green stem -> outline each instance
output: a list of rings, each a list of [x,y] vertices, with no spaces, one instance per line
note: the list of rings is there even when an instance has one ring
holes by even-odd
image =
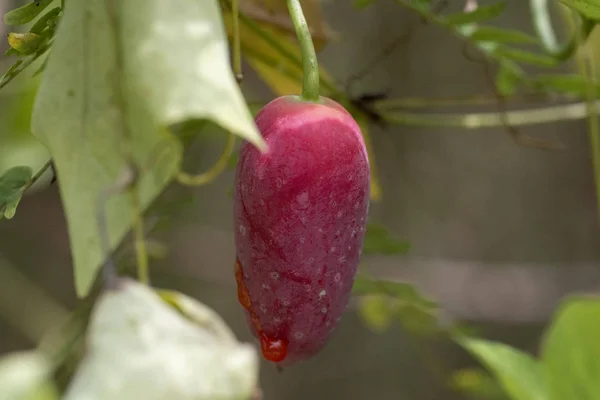
[[[304,76],[303,79],[303,88],[301,96],[304,101],[317,101],[319,98],[319,72],[318,63],[314,46],[310,32],[300,4],[300,0],[287,0],[288,9],[294,26],[301,50]]]
[[[232,0],[233,36],[233,69],[235,77],[238,83],[241,83],[243,76],[242,72],[241,51],[241,46],[239,18],[239,0]]]

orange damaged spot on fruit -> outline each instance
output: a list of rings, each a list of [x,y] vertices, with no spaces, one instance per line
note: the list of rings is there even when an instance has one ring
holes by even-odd
[[[241,263],[236,259],[235,272],[235,276],[237,284],[238,292],[238,299],[240,303],[246,310],[251,311],[251,303],[248,291],[243,280],[243,273]]]
[[[287,341],[280,339],[276,339],[268,337],[265,333],[261,333],[260,337],[261,349],[262,354],[265,359],[272,362],[280,362],[284,360],[287,354]]]

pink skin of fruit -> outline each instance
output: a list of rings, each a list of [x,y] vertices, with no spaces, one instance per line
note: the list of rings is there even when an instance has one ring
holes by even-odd
[[[297,96],[283,96],[272,101],[259,112],[255,121],[270,149],[264,154],[248,142],[243,143],[238,160],[234,192],[234,215],[236,254],[238,265],[238,292],[253,334],[260,339],[264,357],[283,366],[312,357],[326,345],[347,306],[361,253],[366,227],[369,202],[370,176],[368,156],[359,126],[348,112],[335,101],[322,97],[319,103],[302,102]]]

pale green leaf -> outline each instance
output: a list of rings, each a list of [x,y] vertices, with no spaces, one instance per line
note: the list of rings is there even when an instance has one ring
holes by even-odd
[[[530,355],[504,344],[480,339],[467,338],[457,340],[461,345],[484,364],[496,377],[502,385],[504,389],[513,400],[547,400],[542,367],[542,364]]]
[[[499,382],[487,373],[478,369],[461,369],[453,374],[451,378],[451,385],[455,390],[470,396],[475,399],[496,400],[510,400],[505,390],[500,386]]]
[[[389,301],[386,297],[377,295],[373,296],[366,296],[359,299],[359,309],[358,307],[359,314],[367,326],[375,332],[382,332],[389,328],[394,318],[394,310]]]
[[[120,26],[118,32],[105,0],[70,0],[59,25],[35,105],[32,120],[32,132],[48,147],[54,159],[69,230],[78,296],[86,296],[104,257],[96,224],[97,203],[100,193],[114,184],[128,160],[124,149],[131,149],[133,160],[139,171],[138,191],[142,208],[146,209],[171,180],[178,170],[182,152],[181,143],[167,130],[167,126],[193,118],[208,118],[264,149],[264,143],[245,104],[230,68],[226,41],[217,2],[213,0],[184,0],[174,3],[157,0],[136,0],[114,3]],[[110,199],[106,212],[112,248],[116,247],[131,226],[132,214],[129,195],[123,194]],[[121,49],[117,49],[114,38],[120,38]],[[122,52],[122,61],[118,62],[117,51]]]
[[[410,248],[410,244],[406,242],[394,238],[387,228],[382,225],[372,223],[368,223],[363,246],[363,253],[366,254],[401,255],[407,253]]]
[[[596,0],[560,0],[560,2],[568,6],[573,8],[587,18],[592,19],[590,20],[600,21],[600,1]]]
[[[185,318],[175,309],[163,302],[159,296],[146,286],[130,280],[120,281],[118,290],[105,292],[99,300],[92,315],[87,345],[87,354],[66,392],[64,400],[104,400],[127,399],[162,400],[247,400],[257,385],[259,359],[252,345],[239,343],[219,316],[205,306],[182,295],[176,296],[176,303],[196,318],[192,321]]]
[[[446,25],[451,26],[455,26],[469,24],[489,20],[498,16],[504,11],[505,5],[504,1],[493,4],[480,6],[474,10],[469,12],[461,12],[448,15],[442,18]]]
[[[574,298],[565,302],[559,309],[549,330],[543,347],[542,358],[545,368],[549,400],[596,400],[600,398],[600,298]]]
[[[17,207],[23,194],[23,189],[29,182],[32,176],[32,171],[30,167],[26,166],[19,166],[8,169],[0,178],[0,215],[8,219],[10,219],[14,217]]]
[[[56,389],[50,381],[51,373],[48,363],[38,352],[29,351],[27,352],[12,353],[0,358],[0,400],[58,400],[58,395]]]
[[[417,334],[431,334],[439,331],[438,320],[438,308],[436,303],[425,297],[416,289],[414,285],[408,283],[369,279],[359,274],[355,280],[352,291],[353,295],[360,296],[382,296],[387,298],[383,301],[377,300],[368,300],[367,303],[369,307],[377,306],[379,315],[374,316],[383,324],[382,311],[381,306],[385,300],[386,307],[389,307],[390,313],[400,320],[405,329]],[[369,301],[378,302],[370,304]]]
[[[11,11],[5,14],[4,19],[4,23],[7,25],[13,25],[13,26],[26,24],[34,20],[47,6],[51,4],[55,0],[41,0],[39,1],[33,1],[21,7]]]
[[[596,97],[600,97],[600,85],[592,81],[581,75],[573,74],[545,74],[536,76],[532,81],[533,85],[540,89],[567,94],[575,95],[583,98],[587,96],[590,86],[594,88],[594,93]]]
[[[504,96],[509,96],[515,93],[518,87],[518,84],[524,79],[524,73],[515,63],[507,60],[502,60],[496,78],[495,83],[498,93]]]
[[[538,54],[523,50],[504,46],[499,46],[493,51],[493,55],[500,58],[503,58],[517,62],[529,64],[542,67],[554,67],[560,62],[553,57],[542,54]]]
[[[499,43],[537,43],[538,39],[532,36],[517,30],[512,30],[488,26],[481,26],[476,28],[470,36],[473,40],[482,41],[489,41]]]

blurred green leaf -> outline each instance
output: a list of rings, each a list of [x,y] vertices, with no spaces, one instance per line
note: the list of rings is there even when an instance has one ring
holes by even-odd
[[[406,254],[410,248],[410,244],[406,242],[397,240],[391,234],[383,225],[372,223],[368,223],[363,246],[363,254],[370,254],[397,255]]]
[[[549,91],[575,95],[584,98],[587,94],[590,86],[594,86],[595,97],[600,97],[600,85],[585,78],[584,76],[575,74],[546,74],[542,75],[537,75],[531,82],[536,88]]]
[[[505,10],[505,4],[503,1],[494,4],[481,6],[470,12],[461,12],[448,15],[442,18],[446,25],[453,27],[460,25],[475,23],[489,20],[498,16]]]
[[[467,338],[457,339],[458,343],[484,364],[493,374],[499,381],[504,389],[510,396],[514,400],[547,400],[542,365],[532,356],[502,343],[493,342],[479,339]]]
[[[580,297],[567,300],[561,305],[554,318],[543,345],[542,358],[545,369],[549,400],[595,400],[600,398],[600,298],[584,298]]]
[[[37,1],[33,1],[21,7],[11,11],[5,14],[4,19],[4,24],[11,26],[23,25],[28,23],[34,20],[47,6],[51,4],[55,0],[41,0]]]
[[[370,6],[374,3],[375,0],[354,0],[353,7],[360,10],[364,9]]]
[[[515,93],[518,87],[518,85],[524,78],[524,73],[514,62],[504,60],[500,62],[500,67],[498,72],[496,78],[495,84],[498,92],[503,96],[509,96]]]
[[[599,21],[600,19],[600,2],[597,0],[560,0],[560,2],[568,6],[573,8],[587,18],[592,20]]]
[[[504,29],[490,26],[479,26],[470,36],[473,40],[482,41],[489,41],[499,43],[537,43],[538,39],[537,38],[517,30]]]
[[[399,319],[405,329],[417,334],[431,334],[439,331],[438,320],[438,308],[435,302],[425,297],[416,289],[414,285],[408,283],[369,279],[359,274],[355,280],[352,293],[357,296],[373,296],[375,295],[387,297],[386,303],[381,302],[377,303],[380,300],[368,300],[367,303],[370,307],[381,307],[382,304],[387,304],[392,315]],[[383,319],[382,308],[379,308],[379,315],[372,316],[370,317]],[[368,301],[374,302],[369,305]]]
[[[47,362],[39,353],[32,351],[13,353],[0,358],[0,399],[5,400],[58,400],[58,393],[51,381],[51,373],[50,368]]]
[[[23,193],[23,189],[29,182],[32,177],[32,168],[25,166],[16,166],[6,171],[0,178],[0,212],[5,218],[10,219],[14,217],[16,209]]]
[[[359,299],[359,314],[368,327],[374,331],[380,333],[388,329],[394,318],[394,310],[391,306],[389,299],[383,296],[376,295],[374,296],[366,296]]]
[[[158,400],[240,400],[249,398],[257,385],[259,360],[253,345],[240,343],[218,315],[212,310],[190,298],[171,292],[168,296],[171,302],[193,319],[184,318],[181,313],[168,305],[148,287],[132,280],[120,280],[118,289],[105,291],[98,301],[92,315],[88,334],[87,353],[64,396],[65,400],[93,399],[98,400],[131,399]]]
[[[498,46],[493,52],[494,56],[522,63],[543,67],[553,67],[558,65],[559,61],[553,57],[541,54],[538,54],[519,49],[503,46]]]
[[[61,11],[61,7],[56,7],[49,11],[44,15],[37,20],[30,30],[30,32],[40,34],[47,28],[51,26],[54,27],[56,23],[56,20]]]
[[[476,369],[463,369],[453,373],[450,384],[454,389],[471,397],[476,399],[497,400],[510,400],[506,392],[493,377],[483,371]]]
[[[37,34],[29,32],[25,33],[16,33],[12,32],[8,34],[8,42],[10,46],[21,54],[28,55],[32,54],[38,51],[45,43],[45,38]]]
[[[173,178],[179,169],[182,153],[181,142],[166,128],[189,119],[209,119],[263,149],[265,144],[253,121],[231,71],[227,43],[217,0],[180,0],[176,6],[161,0],[135,0],[117,3],[118,30],[104,0],[72,1],[64,11],[36,100],[32,122],[32,132],[44,143],[51,153],[60,181],[61,196],[67,217],[75,274],[77,296],[86,295],[105,256],[96,224],[97,202],[100,194],[116,182],[126,164],[132,160],[139,172],[137,186],[142,209],[146,209]],[[106,210],[111,248],[115,248],[130,228],[133,216],[129,194],[111,197]],[[126,51],[117,59],[116,37],[122,49],[144,49],[144,51]],[[131,149],[132,155],[124,154],[124,148]],[[85,21],[95,20],[93,27]]]

